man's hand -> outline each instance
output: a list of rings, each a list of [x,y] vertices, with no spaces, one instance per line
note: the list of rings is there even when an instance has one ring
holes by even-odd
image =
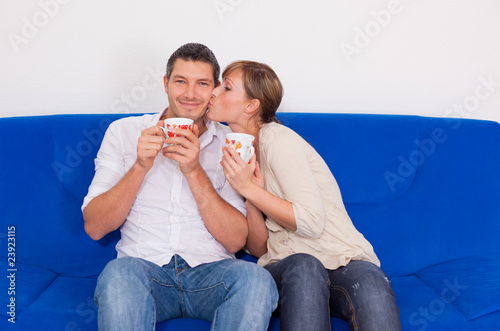
[[[159,127],[165,125],[161,119],[156,125],[146,129],[141,132],[141,135],[138,140],[137,151],[137,158],[136,163],[142,167],[145,171],[149,171],[152,167],[155,159],[158,154],[161,150],[164,144],[165,140],[165,132]]]
[[[242,213],[225,201],[214,188],[212,183],[199,162],[200,146],[200,142],[198,137],[199,129],[197,125],[193,125],[193,131],[179,129],[175,129],[171,132],[180,136],[167,138],[165,142],[172,145],[163,148],[162,152],[164,156],[179,162],[180,169],[187,181],[197,205],[203,220],[208,230],[216,240],[220,243],[231,253],[235,253],[241,249],[245,244],[248,233],[248,226],[245,218]]]
[[[197,170],[202,169],[199,163],[200,143],[198,136],[199,130],[196,124],[194,124],[192,133],[190,130],[176,129],[172,130],[172,133],[179,136],[170,137],[165,140],[166,144],[174,144],[163,148],[162,152],[164,156],[176,161],[179,162],[181,172],[186,176]]]

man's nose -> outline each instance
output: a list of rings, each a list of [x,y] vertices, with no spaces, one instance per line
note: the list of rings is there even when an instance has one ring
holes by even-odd
[[[195,87],[195,86],[190,84],[190,86],[189,84],[184,92],[185,96],[190,99],[194,98],[196,96]]]

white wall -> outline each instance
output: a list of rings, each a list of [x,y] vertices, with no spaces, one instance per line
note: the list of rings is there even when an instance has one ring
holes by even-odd
[[[64,113],[154,112],[163,109],[167,103],[161,82],[166,62],[172,51],[187,42],[201,42],[209,46],[217,55],[222,67],[236,59],[251,59],[268,63],[277,71],[285,87],[285,98],[280,110],[287,111],[410,114],[500,120],[500,0],[379,0],[375,1],[321,0],[304,1],[292,0],[56,0],[21,1],[0,0],[0,117]]]

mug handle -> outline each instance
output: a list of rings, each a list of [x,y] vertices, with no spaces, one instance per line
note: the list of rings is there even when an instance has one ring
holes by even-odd
[[[166,128],[161,126],[159,126],[164,132],[167,139],[168,137],[168,132]],[[169,144],[165,143],[164,144],[162,148],[165,147],[169,146]]]
[[[249,164],[250,160],[254,154],[255,153],[255,149],[254,146],[250,146],[250,151],[249,158],[247,162],[248,162]]]

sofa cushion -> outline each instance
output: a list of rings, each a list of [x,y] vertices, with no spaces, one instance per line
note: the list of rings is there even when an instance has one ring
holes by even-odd
[[[493,330],[497,331],[500,330],[500,311],[496,311],[496,312],[491,313],[474,319],[474,320],[469,321],[472,326],[474,330]]]
[[[455,306],[444,300],[415,275],[410,276],[390,277],[391,285],[397,299],[397,304],[400,311],[402,330],[415,331],[469,330],[474,331],[467,327],[466,320],[462,314]]]
[[[32,266],[16,263],[15,268],[13,272],[10,271],[6,264],[1,264],[6,267],[2,269],[7,272],[5,276],[0,277],[0,288],[5,290],[5,298],[10,301],[10,297],[15,298],[15,307],[16,319],[23,310],[34,302],[50,285],[58,276],[54,273],[44,269]],[[7,309],[0,309],[0,316],[7,316]],[[11,287],[11,278],[7,278],[14,273],[13,286]],[[11,288],[15,292],[9,294],[9,288]]]
[[[188,318],[184,318],[180,319],[174,319],[165,321],[157,324],[155,330],[158,331],[181,331],[204,330],[210,330],[211,325],[210,321]],[[332,330],[341,331],[348,331],[349,327],[348,323],[344,321],[337,318],[331,318],[331,324]],[[271,317],[271,319],[267,331],[280,331],[280,321],[278,317]]]
[[[500,311],[500,258],[490,257],[471,257],[452,261],[425,268],[417,273],[419,278],[445,301],[452,304],[460,310],[467,320],[471,320],[496,311]]]
[[[210,330],[211,325],[210,321],[203,320],[190,318],[182,318],[180,319],[174,319],[165,321],[157,324],[155,330],[158,331],[180,331],[201,330]]]
[[[95,305],[93,296],[96,284],[96,279],[90,278],[64,277],[57,277],[43,293],[28,307],[19,315],[18,325],[20,330],[31,330],[35,325],[37,330],[97,330],[97,306]],[[50,317],[46,316],[50,313]]]

